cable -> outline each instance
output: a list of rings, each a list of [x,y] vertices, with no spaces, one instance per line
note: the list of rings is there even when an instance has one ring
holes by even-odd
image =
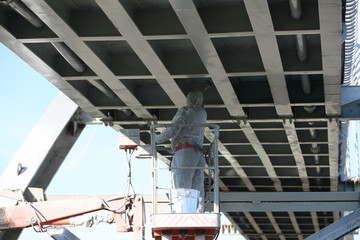
[[[25,199],[24,195],[22,190],[18,189],[19,193],[20,192],[22,199],[26,206],[25,207],[25,211],[31,225],[35,232],[40,233],[46,232],[46,228],[45,230],[41,225],[41,221],[38,216],[35,208],[32,204]],[[28,211],[28,206],[33,209],[36,220],[36,224],[38,225],[38,229],[37,230],[34,224],[33,220],[30,216],[29,212]]]
[[[36,224],[38,225],[38,230],[36,230],[34,225],[32,225],[35,231],[39,233],[41,232],[42,233],[46,232],[46,228],[45,230],[41,225],[41,221],[38,216],[37,213],[36,208],[32,205],[33,204],[29,202],[25,202],[29,205],[31,205],[29,206],[33,209],[36,220]]]
[[[120,212],[118,211],[124,209],[125,216],[128,216],[126,205],[128,204],[132,204],[131,198],[135,195],[135,191],[133,185],[132,186],[131,174],[132,176],[131,167],[131,162],[132,156],[135,150],[133,149],[125,149],[126,157],[128,165],[127,185],[126,185],[125,189],[124,204],[116,208],[111,208],[105,199],[99,196],[95,195],[93,195],[100,199],[104,208],[109,211],[116,212]],[[128,223],[130,225],[128,222],[130,220],[129,219],[125,217],[124,222]],[[130,190],[132,190],[133,194],[131,196],[130,194]]]
[[[121,209],[128,203],[130,202],[125,198],[124,204],[119,207],[115,209],[112,209],[108,204],[105,199],[98,196],[97,196],[102,202],[104,206],[105,209],[109,211],[116,212],[117,212]]]
[[[135,150],[133,149],[125,149],[127,164],[128,162],[128,167],[127,184],[125,190],[126,195],[125,196],[126,199],[129,199],[130,194],[130,190],[132,190],[132,191],[135,196],[135,191],[133,186],[132,183],[131,174],[132,176],[131,166],[131,162],[132,156]],[[129,150],[129,154],[128,152]]]
[[[99,197],[103,204],[103,207],[107,210],[114,212],[119,212],[119,210],[123,209],[125,214],[120,215],[125,217],[123,219],[130,229],[132,227],[130,221],[128,207],[127,209],[126,205],[131,204],[133,204],[130,197],[135,195],[135,191],[133,186],[132,183],[131,174],[132,176],[131,167],[131,162],[132,156],[135,150],[133,149],[125,149],[127,164],[128,162],[128,167],[127,184],[125,188],[124,204],[113,210],[103,198]],[[132,195],[129,194],[132,189]]]

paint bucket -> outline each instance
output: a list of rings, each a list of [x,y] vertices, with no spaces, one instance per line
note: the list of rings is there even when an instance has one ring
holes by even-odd
[[[199,195],[199,191],[194,189],[186,189],[180,188],[182,189],[172,189],[171,192],[171,203],[170,201],[171,208],[171,212],[174,213],[196,213],[198,202]]]

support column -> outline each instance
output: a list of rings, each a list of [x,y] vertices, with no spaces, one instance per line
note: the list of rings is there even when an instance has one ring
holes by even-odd
[[[0,186],[0,190],[5,189],[16,189],[24,193],[26,193],[28,187],[36,187],[46,189],[59,168],[84,128],[84,125],[77,125],[74,115],[80,111],[79,107],[61,92],[51,104],[33,129],[6,168],[1,176]],[[18,228],[14,230],[0,231],[0,240],[5,239],[10,240],[17,239],[21,232]],[[0,196],[0,206],[16,205],[17,200],[6,198]]]

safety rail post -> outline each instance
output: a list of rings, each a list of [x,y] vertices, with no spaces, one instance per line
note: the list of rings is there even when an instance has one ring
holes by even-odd
[[[214,151],[214,196],[214,212],[216,213],[220,213],[219,204],[219,177],[218,158],[218,146],[219,130],[219,126],[215,124],[211,124],[214,129],[214,140],[213,138],[214,145],[213,143]]]
[[[156,125],[151,125],[150,129],[151,137],[151,142],[152,166],[152,173],[153,183],[152,181],[153,191],[152,201],[153,209],[153,214],[156,214],[157,212],[157,177],[158,179],[157,172],[157,155],[155,139],[155,133]]]

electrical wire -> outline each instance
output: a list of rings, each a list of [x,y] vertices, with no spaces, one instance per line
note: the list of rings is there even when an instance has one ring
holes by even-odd
[[[128,200],[124,201],[124,204],[119,207],[114,209],[110,207],[106,200],[105,199],[98,196],[97,197],[102,201],[103,205],[103,206],[106,210],[114,212],[117,212],[123,208],[128,202]]]
[[[40,217],[39,219],[38,214],[35,207],[31,204],[33,203],[27,202],[26,202],[33,210],[35,216],[37,227],[38,225],[38,230],[36,230],[34,225],[32,225],[35,231],[39,233],[42,232],[40,233],[46,232],[46,229],[42,227]]]
[[[133,186],[132,184],[132,180],[131,176],[132,176],[131,164],[132,156],[135,151],[134,149],[125,149],[127,164],[128,162],[128,167],[127,184],[125,190],[126,195],[125,196],[126,199],[129,199],[130,193],[131,189],[134,196],[135,195],[135,191]]]
[[[124,207],[128,204],[131,203],[131,200],[135,194],[135,191],[133,186],[132,183],[131,174],[132,176],[131,167],[131,162],[132,156],[135,150],[133,149],[125,149],[127,164],[128,162],[128,168],[127,183],[124,193],[125,193],[124,200],[125,200],[123,204],[120,206],[116,208],[111,208],[106,200],[100,196],[94,195],[93,196],[97,197],[102,202],[102,206],[107,210],[113,212],[119,212],[119,210],[120,210],[125,209],[125,214],[125,216],[129,215],[126,213],[126,208],[124,209]],[[124,222],[128,222],[128,218],[124,217]],[[132,195],[130,195],[130,191],[132,190]]]
[[[132,156],[135,150],[133,149],[125,149],[127,164],[128,162],[128,167],[127,184],[125,189],[124,204],[115,209],[111,208],[109,205],[103,198],[99,197],[99,198],[102,202],[103,206],[105,209],[113,212],[117,212],[122,209],[125,209],[124,213],[125,213],[123,218],[124,222],[128,224],[129,228],[131,225],[129,221],[129,218],[125,217],[129,215],[129,213],[127,210],[126,205],[132,203],[130,199],[135,195],[135,191],[133,186],[132,183],[131,174],[132,176],[131,167],[131,162]],[[132,189],[132,195],[129,194]]]
[[[38,216],[35,208],[32,204],[25,199],[24,194],[22,190],[18,189],[19,193],[20,192],[22,199],[22,200],[25,204],[25,211],[31,225],[35,232],[40,233],[46,232],[46,228],[45,230],[41,225],[41,221]],[[33,219],[31,218],[29,213],[28,210],[28,206],[33,210],[35,218],[35,221],[38,226],[38,229],[35,227]]]

